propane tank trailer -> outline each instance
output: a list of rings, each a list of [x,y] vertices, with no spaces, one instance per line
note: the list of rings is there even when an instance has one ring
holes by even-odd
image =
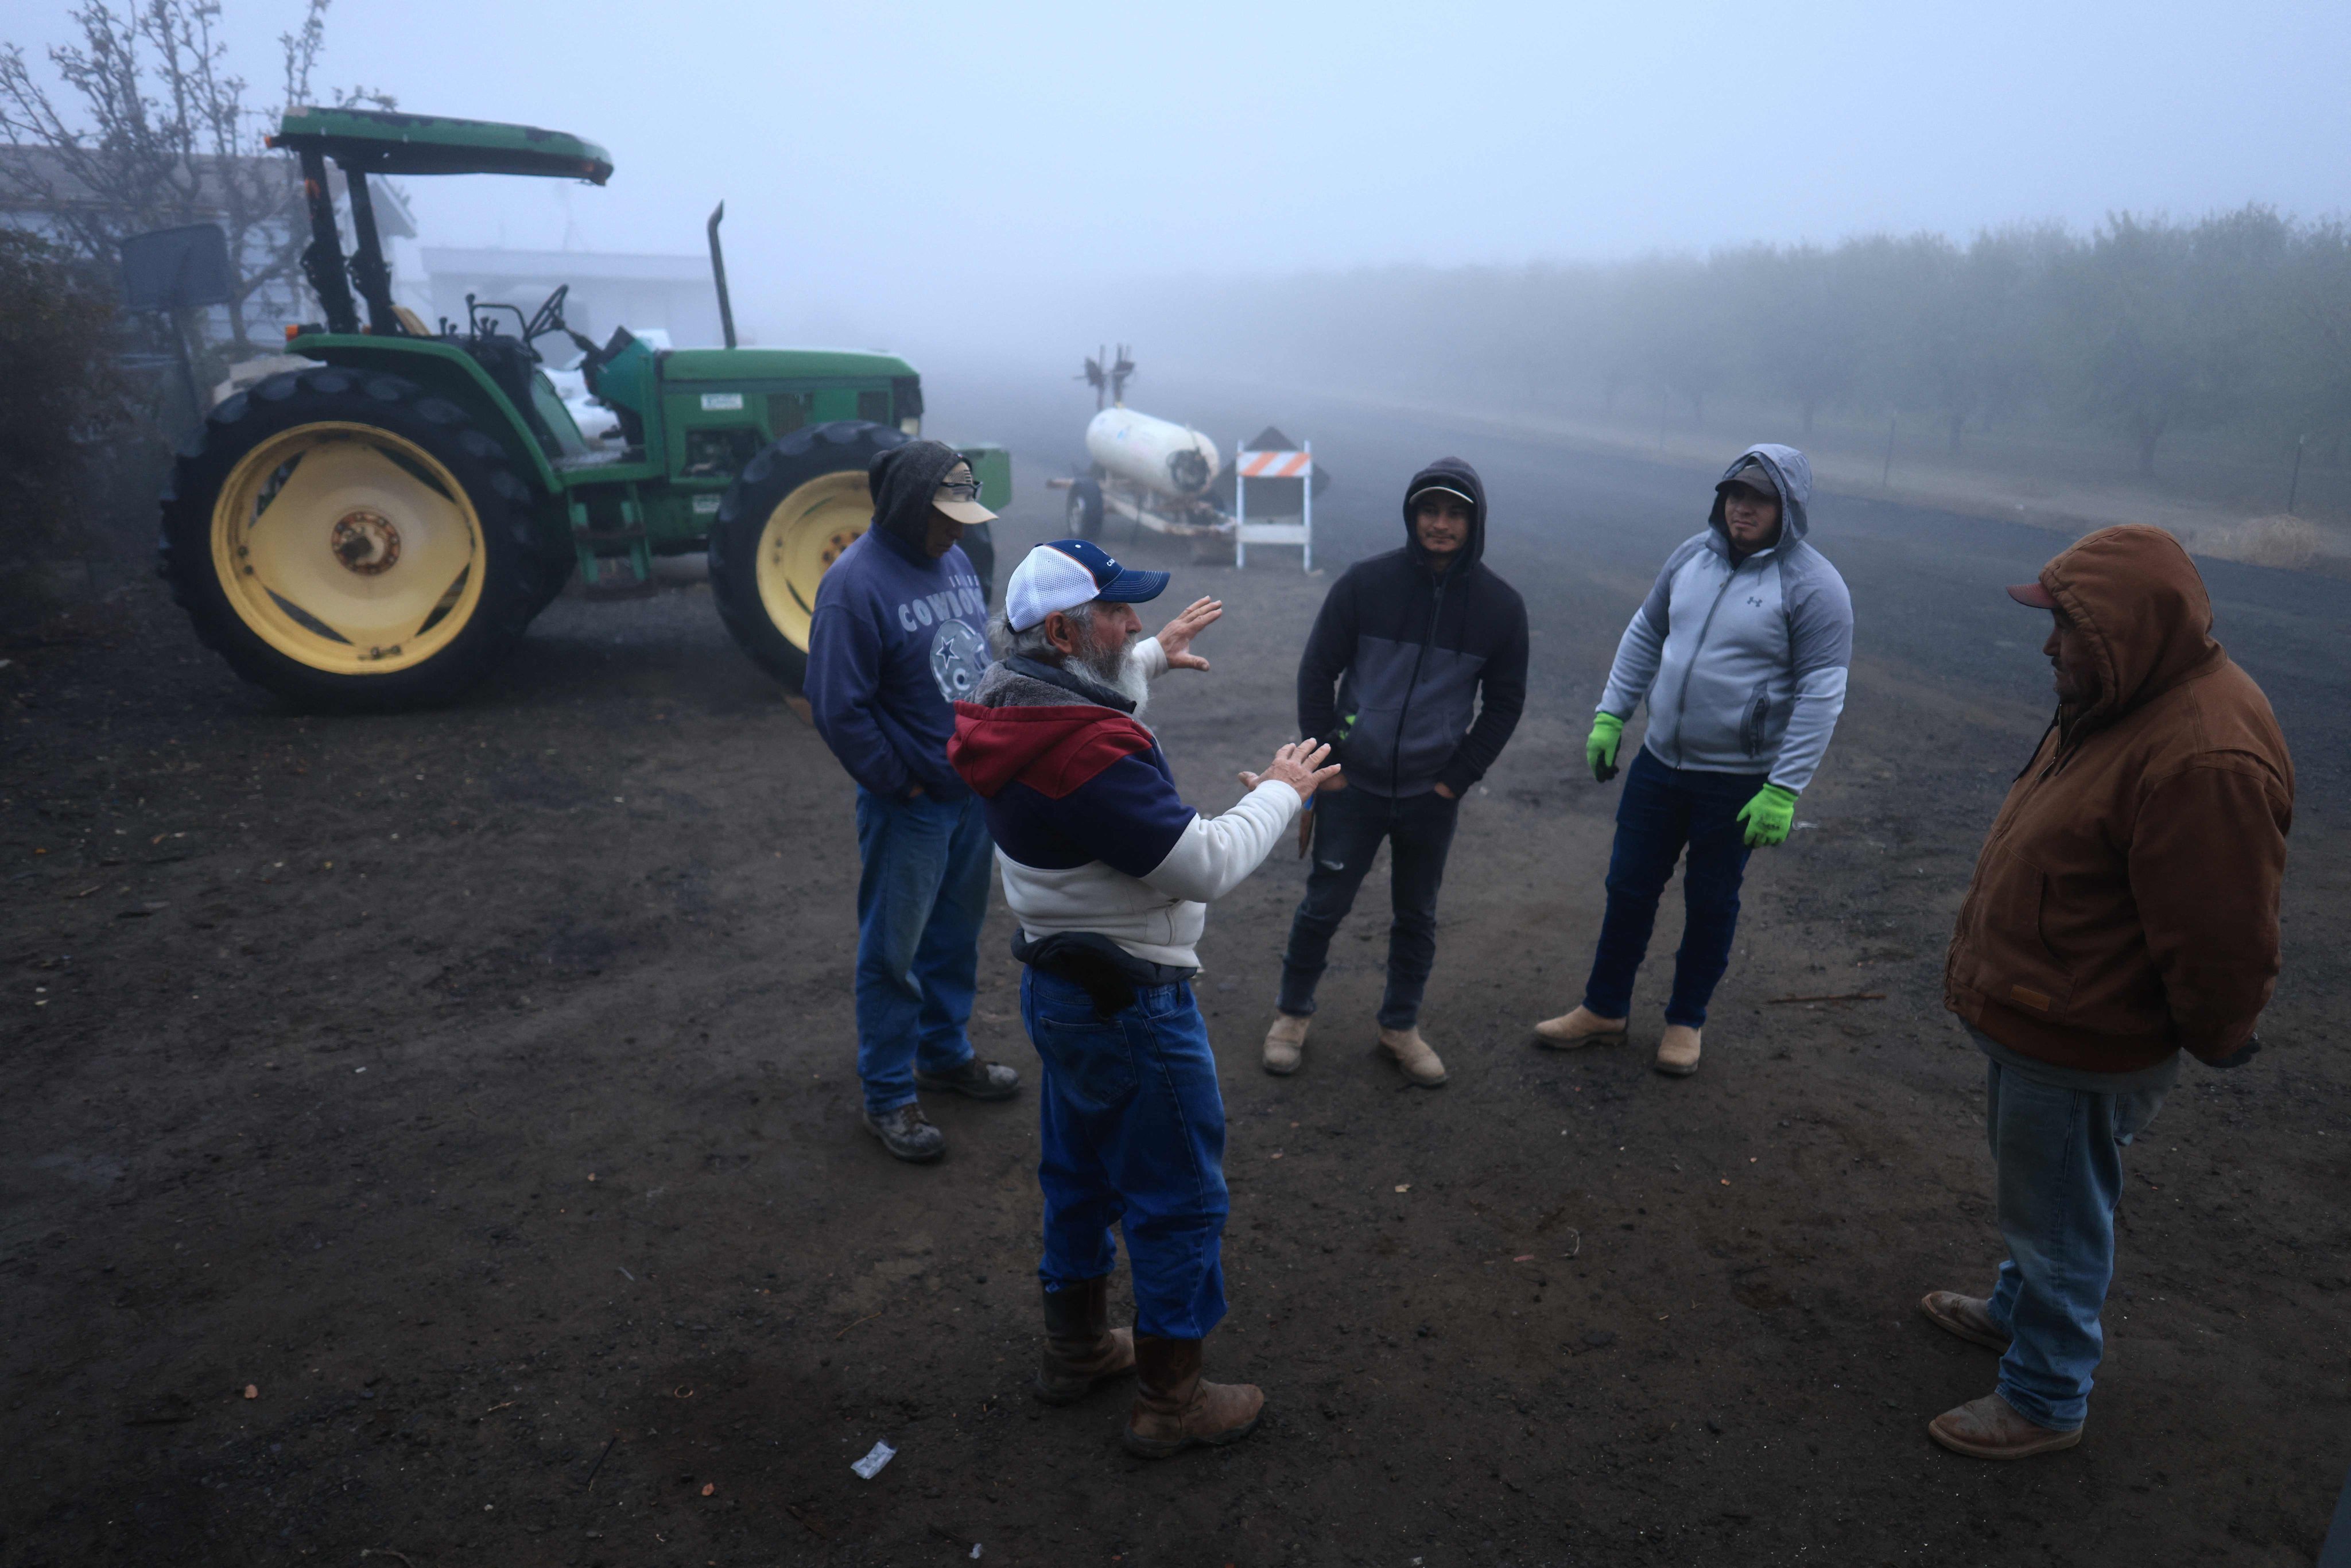
[[[1311,495],[1329,482],[1311,462],[1311,444],[1298,450],[1252,450],[1237,442],[1228,490],[1217,483],[1228,471],[1216,442],[1191,427],[1125,407],[1123,401],[1123,384],[1135,371],[1123,344],[1113,361],[1108,354],[1086,361],[1085,377],[1097,391],[1098,410],[1083,434],[1090,472],[1048,482],[1050,487],[1068,490],[1068,523],[1071,535],[1096,538],[1107,516],[1123,517],[1136,528],[1196,540],[1196,549],[1231,547],[1236,564],[1245,564],[1249,543],[1299,546],[1305,570],[1311,570]],[[1273,516],[1249,517],[1247,481],[1274,479],[1273,495],[1296,497],[1296,514]],[[1253,445],[1264,449],[1270,442],[1261,436]],[[1286,437],[1271,444],[1288,448]]]

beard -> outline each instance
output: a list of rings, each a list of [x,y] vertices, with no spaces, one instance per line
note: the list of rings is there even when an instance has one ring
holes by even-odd
[[[1134,654],[1140,632],[1123,639],[1115,647],[1100,648],[1091,645],[1073,660],[1088,677],[1133,703],[1135,718],[1141,717],[1148,704],[1148,682]]]

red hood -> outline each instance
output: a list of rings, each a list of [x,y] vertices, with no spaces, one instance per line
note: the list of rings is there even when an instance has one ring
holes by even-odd
[[[955,731],[946,747],[946,759],[967,784],[982,799],[992,799],[1012,781],[1023,782],[1050,799],[1061,799],[1123,758],[1148,753],[1155,744],[1151,733],[1134,718],[1097,705],[994,707],[956,701]]]

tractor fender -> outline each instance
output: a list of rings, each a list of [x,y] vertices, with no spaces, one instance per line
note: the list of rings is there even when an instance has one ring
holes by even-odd
[[[564,487],[525,417],[473,358],[457,347],[436,340],[349,334],[312,335],[289,340],[287,351],[332,365],[396,374],[460,405],[481,428],[506,449],[510,463],[526,473],[542,499],[560,496]]]

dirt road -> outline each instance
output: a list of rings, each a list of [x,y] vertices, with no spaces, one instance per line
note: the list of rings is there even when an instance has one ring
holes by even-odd
[[[1648,1071],[1667,964],[1645,969],[1633,1046],[1561,1057],[1531,1049],[1525,1025],[1574,998],[1594,935],[1614,791],[1580,776],[1581,734],[1624,618],[1706,500],[1686,474],[1524,442],[1219,399],[1138,402],[1235,434],[1273,418],[1315,441],[1341,484],[1320,507],[1332,569],[1398,536],[1393,492],[1422,459],[1457,449],[1484,468],[1498,515],[1490,560],[1525,591],[1538,630],[1530,716],[1462,820],[1425,1026],[1455,1071],[1441,1092],[1404,1089],[1371,1038],[1384,925],[1365,906],[1344,932],[1305,1071],[1274,1081],[1254,1066],[1301,868],[1282,857],[1212,914],[1201,983],[1231,1111],[1230,1316],[1211,1364],[1267,1386],[1266,1428],[1236,1449],[1148,1466],[1117,1450],[1123,1392],[1048,1412],[1023,1391],[1035,1333],[1034,1103],[932,1106],[952,1145],[936,1168],[896,1166],[856,1126],[850,996],[855,863],[847,780],[720,629],[705,590],[550,610],[512,665],[458,708],[371,721],[291,717],[236,683],[155,596],[134,598],[111,632],[0,667],[0,1251],[5,1564],[391,1563],[440,1565],[878,1563],[1320,1564],[2310,1563],[2351,1455],[2351,1096],[2333,1021],[2346,1014],[2351,616],[2335,582],[2213,563],[2221,636],[2273,695],[2301,768],[2283,981],[2257,1064],[2225,1077],[2195,1066],[2132,1155],[2106,1361],[2082,1448],[2019,1468],[1970,1464],[1928,1444],[1927,1419],[1991,1387],[1992,1362],[1914,1316],[1925,1289],[1984,1287],[1998,1256],[1980,1124],[1980,1061],[1939,1009],[1939,955],[1983,825],[2046,716],[2039,621],[1999,597],[2053,549],[2047,532],[1839,499],[1817,508],[1814,537],[1853,583],[1861,625],[1852,706],[1788,848],[1756,857],[1740,946],[1692,1081]],[[1113,547],[1228,600],[1209,674],[1172,676],[1153,712],[1188,798],[1215,810],[1289,729],[1293,658],[1323,586],[1272,550],[1239,574],[1112,533]],[[1041,477],[1072,455],[1087,406],[1061,393],[939,387],[1019,451],[1023,504],[1001,528],[1000,559],[1061,529]],[[984,940],[980,1048],[1029,1071],[999,908]],[[899,1454],[872,1482],[848,1468],[881,1438]]]

